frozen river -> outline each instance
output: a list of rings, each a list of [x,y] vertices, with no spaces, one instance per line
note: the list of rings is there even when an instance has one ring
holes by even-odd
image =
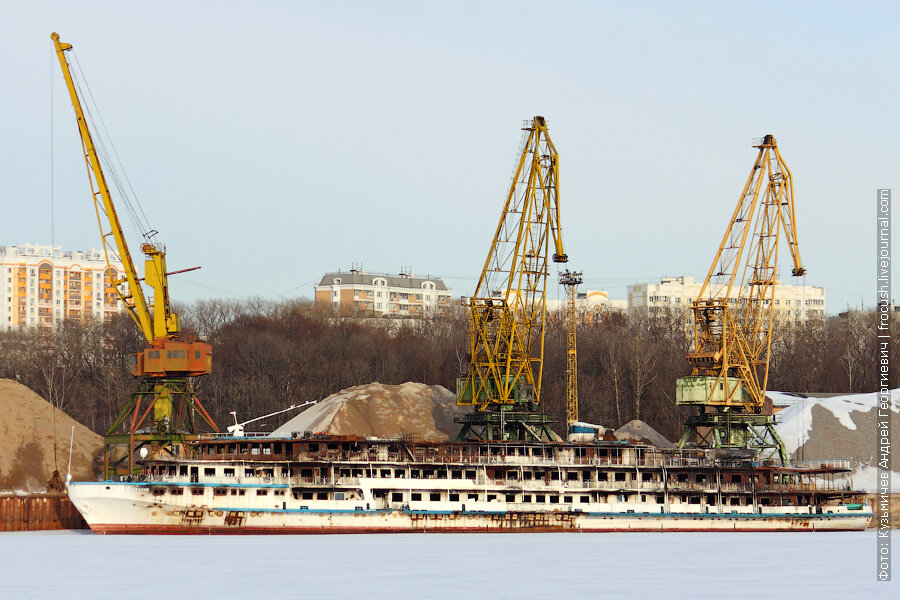
[[[406,598],[657,598],[900,598],[900,584],[875,581],[875,533],[869,531],[844,533],[619,533],[597,534],[433,534],[310,536],[99,536],[78,532],[0,533],[0,598],[71,598],[228,597],[393,599]]]

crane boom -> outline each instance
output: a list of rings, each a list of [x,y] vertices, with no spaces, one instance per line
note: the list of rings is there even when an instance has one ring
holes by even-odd
[[[129,292],[125,295],[116,284],[116,290],[127,309],[148,341],[154,340],[154,323],[139,281],[136,267],[131,257],[115,207],[94,144],[67,60],[64,53],[72,49],[72,44],[60,42],[58,34],[54,32],[51,36],[54,42],[58,58],[75,113],[86,165],[93,176],[91,182],[97,217],[100,224],[100,207],[96,196],[100,196],[104,212],[110,224],[110,233],[104,233],[101,226],[107,263],[111,265],[106,238],[110,235],[114,238],[119,257],[124,267]],[[97,191],[93,191],[94,181],[98,187]]]
[[[175,375],[199,376],[211,371],[211,347],[204,342],[182,338],[180,316],[171,309],[165,251],[163,245],[145,241],[140,247],[145,257],[143,278],[139,277],[127,243],[79,96],[76,84],[64,52],[72,50],[72,44],[61,42],[57,33],[52,33],[52,38],[75,113],[94,203],[105,254],[111,267],[109,237],[114,239],[115,253],[120,259],[125,269],[125,279],[114,282],[116,291],[131,316],[149,343],[149,347],[136,356],[131,365],[132,374],[139,376],[164,377]],[[152,311],[140,281],[145,281],[153,291]],[[101,214],[105,216],[109,231],[105,230]],[[127,283],[127,292],[120,289],[121,283]]]

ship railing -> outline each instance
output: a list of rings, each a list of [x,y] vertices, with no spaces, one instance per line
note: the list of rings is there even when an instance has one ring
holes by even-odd
[[[711,462],[710,464],[724,468],[733,468],[742,469],[752,465],[752,461],[744,460],[720,460],[716,462]]]
[[[356,486],[360,485],[360,477],[336,477],[336,483],[340,485],[351,486]]]
[[[591,488],[595,485],[588,481],[589,482],[574,480],[569,480],[564,482],[563,489],[580,489]]]
[[[672,457],[662,462],[662,465],[672,467],[690,467],[713,466],[713,462],[707,459],[681,457]]]
[[[174,483],[189,482],[189,476],[155,475],[147,474],[145,475],[138,475],[128,476],[126,475],[121,477],[121,481],[133,481],[155,483],[155,482],[164,483]]]
[[[245,432],[240,436],[236,436],[230,432],[212,432],[208,433],[203,433],[198,435],[198,439],[202,440],[222,438],[238,438],[242,437],[249,438],[257,438],[270,437],[273,432]]]
[[[763,486],[763,489],[774,491],[811,491],[833,489],[829,484],[822,485],[814,483],[774,483],[772,484]]]
[[[851,470],[850,460],[844,459],[825,459],[823,460],[816,460],[794,461],[790,462],[790,466],[803,469],[824,469],[847,470]]]
[[[196,483],[196,480],[189,476],[179,475],[169,475],[138,474],[134,475],[121,475],[118,480],[125,482],[139,482],[152,483],[169,484]]]
[[[687,482],[669,481],[666,488],[671,491],[715,491],[716,486],[714,482]]]
[[[749,492],[753,491],[753,486],[749,483],[742,483],[724,482],[719,485],[722,492]]]
[[[288,478],[283,482],[296,485],[304,484],[321,485],[325,485],[327,482],[327,478],[321,477],[305,477],[295,476],[292,478]]]
[[[515,487],[528,491],[537,491],[546,490],[550,488],[562,490],[570,490],[593,489],[598,485],[590,482],[571,481],[561,485],[559,480],[552,480],[549,485],[542,479],[538,480],[530,480],[518,482],[507,482],[506,485],[515,485]],[[504,485],[504,482],[496,482],[500,485]]]

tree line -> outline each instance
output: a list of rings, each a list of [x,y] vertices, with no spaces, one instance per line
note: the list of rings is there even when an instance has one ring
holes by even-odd
[[[462,307],[450,314],[415,320],[361,319],[335,315],[306,301],[275,302],[255,299],[244,301],[208,300],[180,308],[185,328],[213,345],[213,373],[195,381],[202,402],[221,428],[227,424],[231,410],[244,420],[309,400],[318,400],[347,387],[373,382],[396,384],[412,381],[453,389],[468,366],[468,319]],[[674,405],[675,379],[691,372],[684,357],[690,347],[688,312],[676,311],[633,317],[619,313],[581,314],[577,331],[578,349],[579,416],[583,420],[616,428],[633,419],[642,419],[670,439],[678,439],[687,409]],[[136,383],[128,372],[127,357],[144,347],[144,340],[127,314],[102,323],[65,322],[55,330],[26,328],[0,332],[0,377],[21,382],[94,431],[103,434],[127,400]],[[778,324],[773,333],[769,389],[805,392],[864,392],[878,389],[877,313],[856,312],[795,326]],[[557,420],[560,434],[565,417],[565,322],[558,312],[547,320],[541,408]],[[900,344],[893,344],[891,383],[896,388],[900,371]]]

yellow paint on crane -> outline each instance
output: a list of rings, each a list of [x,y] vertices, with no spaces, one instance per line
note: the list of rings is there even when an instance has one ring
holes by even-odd
[[[691,375],[715,378],[716,383],[709,388],[717,391],[720,385],[724,393],[710,394],[707,405],[740,408],[757,413],[763,406],[770,359],[772,323],[780,233],[785,234],[793,262],[793,276],[801,276],[806,272],[799,255],[791,174],[778,149],[774,136],[766,135],[757,147],[759,152],[700,292],[691,307],[694,316],[693,347],[685,358],[695,366]],[[728,377],[740,379],[741,386],[724,386]],[[746,247],[746,262],[741,264]],[[749,290],[746,295],[740,295],[741,290]]]
[[[536,116],[523,127],[525,133],[520,155],[499,223],[474,294],[469,303],[471,321],[469,370],[465,379],[458,382],[457,401],[458,405],[474,405],[478,411],[514,404],[536,407],[540,401],[546,310],[546,281],[549,273],[550,247],[553,243],[553,262],[567,262],[562,243],[558,193],[559,161],[557,151],[550,138],[545,117]]]

